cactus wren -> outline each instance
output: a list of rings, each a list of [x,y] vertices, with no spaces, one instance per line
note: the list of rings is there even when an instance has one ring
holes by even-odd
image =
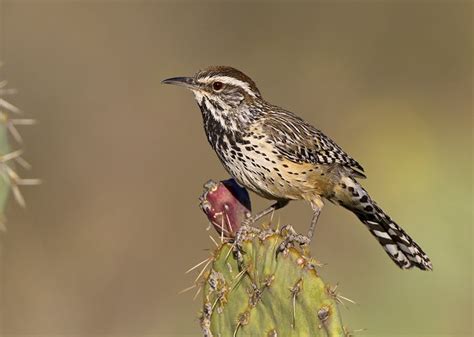
[[[394,222],[371,198],[355,178],[365,178],[362,166],[339,147],[336,143],[314,127],[293,113],[271,104],[263,99],[254,81],[237,69],[225,66],[213,66],[199,72],[192,77],[177,77],[164,80],[162,83],[183,86],[192,91],[202,113],[205,131],[209,142],[227,171],[243,186],[268,199],[275,200],[275,204],[250,218],[249,224],[277,209],[284,207],[292,200],[307,200],[314,211],[307,238],[312,238],[318,217],[326,199],[351,211],[363,222],[395,263],[402,269],[417,267],[423,270],[431,270],[432,266],[429,258],[407,233]]]

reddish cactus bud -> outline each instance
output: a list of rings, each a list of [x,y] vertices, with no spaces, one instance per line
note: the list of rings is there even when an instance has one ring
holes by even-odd
[[[218,233],[227,238],[233,238],[240,227],[242,221],[250,215],[251,207],[250,199],[247,190],[239,186],[234,179],[229,179],[221,182],[209,181],[204,185],[205,190],[200,199],[200,206]]]

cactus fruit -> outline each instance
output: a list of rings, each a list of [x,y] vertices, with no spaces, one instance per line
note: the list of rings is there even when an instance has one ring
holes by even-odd
[[[246,217],[250,216],[251,209],[250,198],[247,190],[239,186],[234,179],[230,179],[218,183],[211,180],[204,185],[205,190],[200,199],[200,206],[214,227],[218,234],[225,238],[233,238],[240,228],[240,224]]]
[[[317,263],[300,244],[305,242],[304,237],[296,233],[291,226],[284,226],[280,229],[258,228],[232,223],[230,228],[238,228],[233,233],[227,233],[214,252],[210,261],[210,269],[205,273],[203,288],[204,303],[200,321],[204,337],[251,336],[265,337],[338,336],[346,336],[337,307],[337,299],[331,288],[325,285],[318,275],[316,268]],[[216,212],[219,216],[224,208],[227,214],[226,219],[242,219],[249,209],[241,210],[246,201],[231,197],[225,184],[212,182],[204,186],[208,189],[201,198],[201,204],[212,223]],[[213,208],[215,198],[211,196],[226,195],[225,201],[216,203],[219,212]],[[231,210],[237,210],[237,215],[231,214]],[[218,231],[223,236],[218,226],[214,226]]]

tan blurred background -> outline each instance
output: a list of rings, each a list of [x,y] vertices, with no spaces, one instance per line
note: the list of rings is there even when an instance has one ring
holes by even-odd
[[[24,211],[10,201],[7,211],[9,232],[1,237],[1,331],[4,336],[199,336],[197,317],[201,300],[192,301],[193,294],[176,295],[195,279],[183,271],[207,256],[205,249],[211,247],[205,220],[196,204],[204,181],[228,177],[204,138],[200,113],[191,94],[182,89],[159,85],[162,78],[192,74],[201,67],[216,64],[235,65],[256,80],[266,100],[295,111],[323,130],[365,166],[369,179],[363,182],[377,201],[425,248],[434,262],[434,272],[402,271],[396,268],[369,233],[351,214],[332,205],[326,207],[319,222],[312,252],[329,265],[322,270],[327,281],[340,284],[341,293],[359,303],[341,311],[348,327],[368,329],[361,336],[472,336],[473,298],[472,197],[472,2],[389,1],[256,4],[244,2],[201,2],[23,1],[1,0],[2,53],[5,64],[0,75],[21,91],[12,101],[40,121],[39,125],[22,129],[26,147],[25,157],[33,164],[33,170],[22,175],[43,178],[44,185],[23,189],[29,207]],[[311,211],[304,203],[294,203],[278,214],[282,220],[306,231]],[[269,203],[254,197],[256,209]]]

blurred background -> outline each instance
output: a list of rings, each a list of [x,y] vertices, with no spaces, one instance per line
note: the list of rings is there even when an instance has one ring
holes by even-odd
[[[0,329],[2,336],[200,336],[197,318],[201,299],[192,300],[193,293],[177,294],[192,283],[195,276],[183,272],[206,257],[212,244],[197,199],[206,180],[228,178],[204,137],[200,113],[189,91],[159,84],[163,78],[191,74],[208,65],[233,65],[253,77],[266,100],[296,112],[333,138],[365,167],[369,179],[362,182],[382,207],[417,240],[433,260],[434,272],[399,271],[356,217],[336,206],[326,205],[311,250],[326,266],[322,271],[324,278],[357,303],[341,309],[345,324],[353,329],[365,329],[360,336],[473,336],[472,163],[472,2],[389,1],[296,3],[125,1],[41,1],[1,0],[1,54],[5,65],[0,70],[0,77],[20,91],[11,101],[39,121],[37,126],[20,128],[25,142],[25,157],[34,167],[21,175],[43,178],[42,186],[22,188],[28,205],[24,211],[11,200],[6,209],[8,233],[1,234]],[[276,214],[282,223],[292,224],[306,232],[311,216],[310,206],[296,202]],[[254,209],[269,203],[253,195]]]

